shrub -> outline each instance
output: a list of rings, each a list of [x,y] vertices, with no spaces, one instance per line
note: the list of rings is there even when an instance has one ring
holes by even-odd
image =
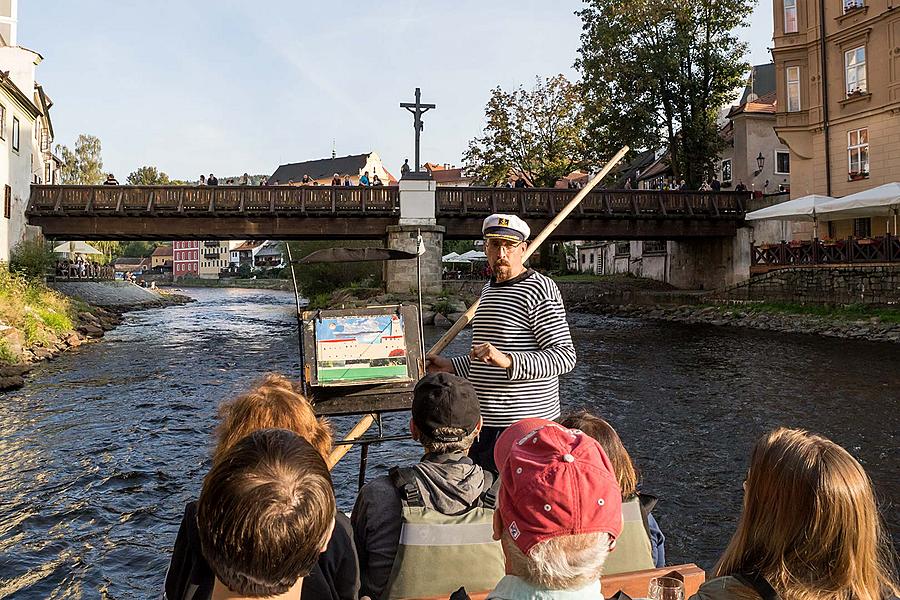
[[[13,248],[11,252],[9,266],[10,271],[32,278],[44,277],[55,265],[56,261],[51,248],[43,239],[24,240]]]
[[[19,358],[10,348],[6,340],[4,339],[0,339],[0,364],[15,364],[19,362]]]

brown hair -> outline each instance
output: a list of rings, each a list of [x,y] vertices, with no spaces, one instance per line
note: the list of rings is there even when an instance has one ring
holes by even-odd
[[[627,500],[637,494],[638,473],[616,430],[606,421],[583,409],[564,416],[559,420],[560,424],[567,428],[580,430],[599,442],[609,458],[613,466],[623,499]]]
[[[304,439],[293,432],[281,429],[266,429],[254,432],[223,453],[204,480],[197,508],[197,521],[202,552],[216,576],[230,590],[244,595],[265,597],[285,593],[301,578],[309,574],[327,540],[336,512],[335,500],[328,468],[319,452]]]
[[[800,430],[780,428],[761,437],[752,451],[742,513],[738,527],[716,569],[716,575],[756,572],[766,578],[782,598],[797,600],[880,600],[887,595],[900,595],[893,552],[880,520],[871,482],[860,464],[843,448],[823,437]]]
[[[215,430],[216,446],[213,455],[213,462],[218,462],[223,454],[245,436],[259,429],[274,428],[285,429],[295,432],[314,446],[323,458],[327,458],[332,449],[333,435],[330,423],[322,418],[317,418],[309,401],[289,379],[277,374],[268,374],[251,390],[229,401],[224,402],[219,408],[219,424]]]

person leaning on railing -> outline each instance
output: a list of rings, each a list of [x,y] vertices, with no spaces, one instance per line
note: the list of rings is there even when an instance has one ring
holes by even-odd
[[[737,529],[715,570],[716,578],[705,583],[691,600],[770,599],[799,600],[886,600],[900,595],[895,553],[879,515],[871,482],[861,465],[844,449],[826,438],[801,430],[781,428],[761,437],[753,449],[744,488],[743,508]]]

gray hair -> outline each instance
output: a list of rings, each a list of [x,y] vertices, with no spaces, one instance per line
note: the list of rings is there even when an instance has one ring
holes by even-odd
[[[610,540],[609,534],[602,532],[558,536],[538,543],[532,547],[527,556],[522,552],[504,528],[501,537],[502,548],[510,566],[511,573],[523,579],[533,586],[552,590],[579,589],[599,579],[609,552]]]
[[[419,431],[419,441],[428,453],[445,454],[449,453],[466,452],[471,448],[478,434],[477,430],[467,435],[464,429],[448,427],[434,429],[434,434],[450,436],[461,436],[460,441],[454,442],[441,442],[436,440],[424,432]]]

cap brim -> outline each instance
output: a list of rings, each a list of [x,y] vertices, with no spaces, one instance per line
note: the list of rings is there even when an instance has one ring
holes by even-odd
[[[555,422],[541,418],[527,418],[513,424],[504,430],[497,440],[494,449],[494,458],[496,466],[501,473],[510,453],[511,448],[529,433],[547,425],[557,425]]]

